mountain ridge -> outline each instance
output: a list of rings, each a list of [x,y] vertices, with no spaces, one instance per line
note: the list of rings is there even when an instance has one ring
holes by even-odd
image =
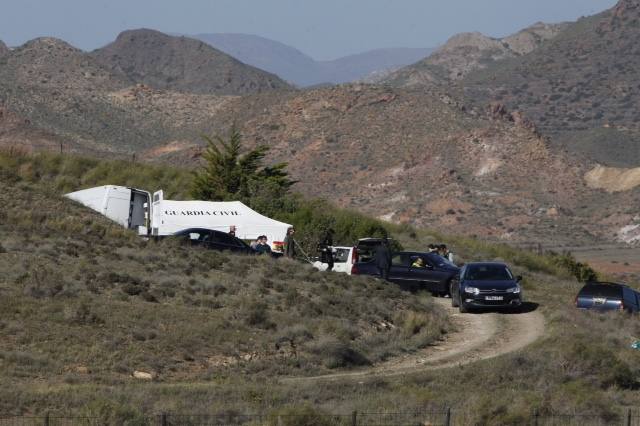
[[[148,85],[156,88],[205,94],[234,95],[252,93],[268,90],[290,89],[289,85],[276,76],[243,63],[201,41],[184,37],[171,36],[158,31],[147,29],[126,30],[119,34],[115,41],[90,53],[92,57],[107,69],[115,73],[124,75],[132,81]]]
[[[611,166],[632,167],[640,164],[640,128],[639,124],[640,90],[636,85],[635,71],[640,65],[638,58],[640,49],[635,41],[640,38],[640,3],[636,0],[622,0],[613,8],[593,16],[581,19],[548,43],[525,55],[492,65],[469,75],[460,83],[467,101],[478,106],[491,102],[501,102],[508,108],[517,108],[536,124],[539,130],[552,137],[559,147],[587,155],[592,160]]]
[[[407,86],[429,84],[445,84],[449,82],[459,80],[474,70],[486,68],[489,64],[509,58],[519,56],[535,50],[546,41],[551,39],[567,27],[568,23],[548,24],[539,22],[504,38],[493,38],[477,32],[455,34],[447,42],[428,57],[416,63],[403,68],[383,79],[381,83],[399,86]]]

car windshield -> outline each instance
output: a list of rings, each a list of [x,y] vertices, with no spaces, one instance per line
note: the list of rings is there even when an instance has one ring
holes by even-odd
[[[501,281],[514,280],[513,276],[507,267],[503,265],[468,265],[464,278],[469,280],[480,281]]]

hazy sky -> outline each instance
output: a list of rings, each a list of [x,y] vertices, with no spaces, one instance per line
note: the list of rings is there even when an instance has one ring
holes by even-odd
[[[614,5],[617,0],[0,0],[0,39],[12,47],[39,36],[52,36],[61,38],[82,49],[90,50],[112,41],[121,30],[145,27],[167,32],[194,34],[198,33],[231,32],[254,34],[273,39],[295,47],[317,59],[330,59],[379,47],[433,47],[443,43],[450,35],[465,31],[479,31],[491,36],[502,36],[512,33],[537,21],[559,22],[597,13]]]

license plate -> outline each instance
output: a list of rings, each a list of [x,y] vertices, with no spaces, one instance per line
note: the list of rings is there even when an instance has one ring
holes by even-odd
[[[605,304],[606,300],[606,298],[594,298],[593,300],[595,305],[601,305]]]
[[[503,300],[503,296],[485,296],[485,300],[498,301],[499,301]]]

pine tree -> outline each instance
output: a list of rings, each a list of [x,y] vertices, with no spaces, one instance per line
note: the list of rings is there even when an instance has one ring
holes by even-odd
[[[252,198],[259,195],[262,189],[267,188],[271,196],[284,196],[295,182],[289,179],[286,169],[287,163],[281,163],[270,166],[263,166],[263,162],[269,148],[263,145],[242,154],[242,137],[238,128],[234,125],[230,130],[226,140],[218,136],[211,137],[203,136],[208,145],[202,156],[205,162],[204,168],[195,174],[191,195],[197,199],[218,201],[238,199],[251,203]]]

